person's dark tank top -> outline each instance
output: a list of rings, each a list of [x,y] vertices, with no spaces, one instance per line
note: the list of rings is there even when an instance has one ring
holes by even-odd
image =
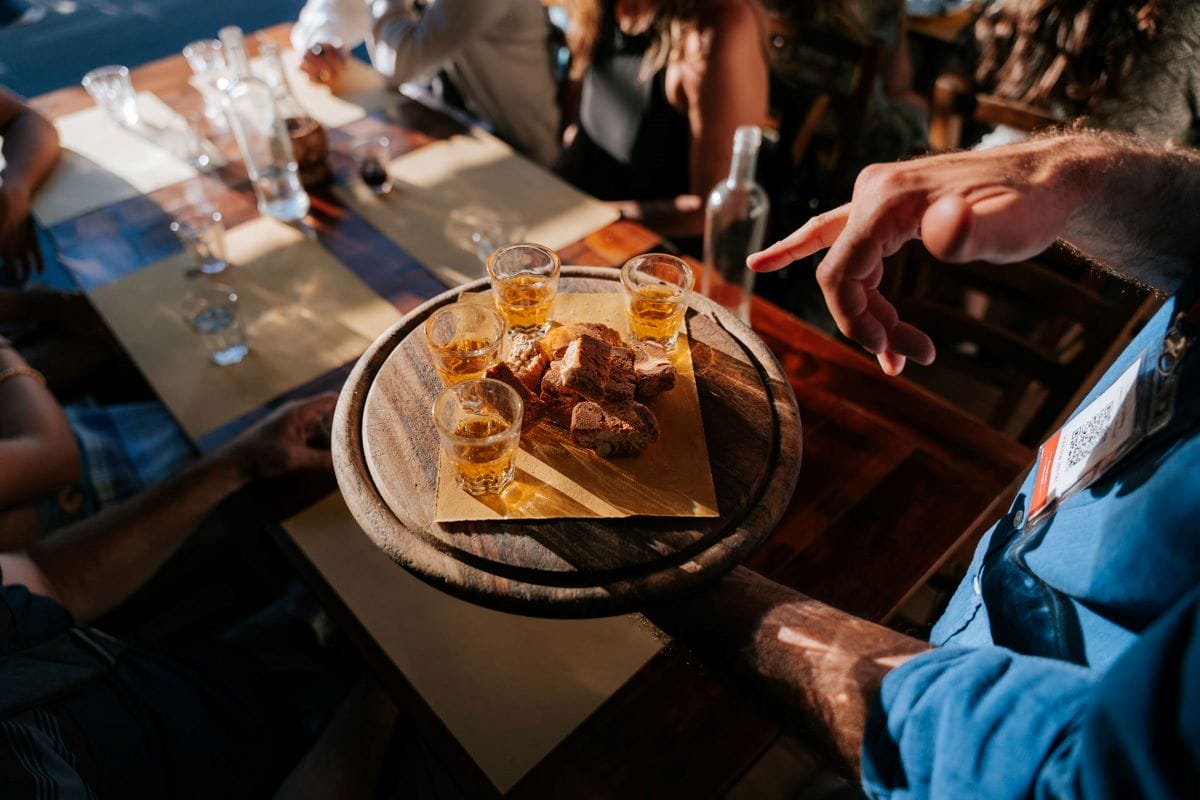
[[[665,67],[645,81],[639,80],[643,59],[655,36],[654,29],[635,35],[622,34],[610,6],[601,25],[592,62],[583,79],[580,113],[580,130],[571,148],[574,157],[582,157],[575,175],[569,177],[577,186],[602,199],[646,199],[672,197],[690,192],[689,167],[690,130],[687,117],[671,105],[665,93]]]

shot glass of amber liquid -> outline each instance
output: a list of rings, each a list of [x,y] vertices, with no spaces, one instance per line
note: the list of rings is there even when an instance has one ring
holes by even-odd
[[[639,341],[655,342],[668,349],[675,346],[687,307],[689,295],[694,283],[694,275],[689,266],[682,259],[666,254],[652,253],[635,257],[626,262],[621,271],[621,279],[625,292],[628,323],[632,336]]]
[[[485,377],[453,385],[445,389],[433,404],[433,417],[442,447],[456,469],[458,483],[468,494],[479,495],[500,492],[513,479],[515,458],[519,442],[523,411],[522,401],[514,389],[502,382]]]
[[[444,384],[449,385],[480,377],[483,372],[498,361],[505,332],[505,325],[499,314],[489,306],[476,303],[455,303],[436,310],[426,321],[424,329],[436,369]]]
[[[539,339],[549,330],[551,310],[556,292],[561,265],[558,255],[549,248],[536,244],[520,243],[502,247],[493,252],[487,260],[487,268],[497,308],[507,324],[510,334],[522,334]]]

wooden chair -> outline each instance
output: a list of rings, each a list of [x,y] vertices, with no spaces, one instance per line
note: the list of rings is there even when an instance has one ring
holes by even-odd
[[[772,106],[781,143],[791,164],[797,165],[814,156],[819,160],[821,171],[834,175],[844,169],[843,158],[849,144],[858,139],[868,118],[868,107],[884,54],[882,43],[874,38],[863,41],[832,31],[806,32],[782,16],[767,11],[766,44],[772,84]],[[822,129],[832,130],[836,135],[819,138]]]
[[[765,42],[770,70],[771,104],[774,131],[760,160],[759,179],[770,197],[772,213],[768,235],[772,240],[787,235],[814,214],[847,200],[858,165],[849,163],[853,144],[862,134],[883,56],[882,43],[877,40],[859,41],[845,34],[809,32],[786,14],[766,14]],[[814,321],[825,313],[810,271],[801,268],[759,276],[756,291],[807,320]]]
[[[938,348],[938,359],[931,368],[913,367],[907,375],[1028,446],[1035,446],[1057,427],[1158,304],[1161,298],[1099,271],[1058,245],[1030,261],[1001,266],[980,262],[957,265],[938,262],[915,240],[888,260],[884,289],[902,317],[930,334]]]
[[[990,94],[977,91],[968,77],[954,73],[945,73],[936,80],[931,108],[929,139],[931,149],[935,151],[955,149],[962,146],[962,133],[965,120],[988,126],[1004,125],[1028,132],[1033,132],[1068,121],[1046,110],[1026,104],[1002,99]]]

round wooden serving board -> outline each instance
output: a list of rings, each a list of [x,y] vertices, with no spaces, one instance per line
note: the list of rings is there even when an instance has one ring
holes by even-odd
[[[430,414],[431,403],[442,388],[429,357],[421,325],[434,310],[456,301],[460,293],[487,290],[486,280],[435,297],[389,329],[362,355],[341,393],[334,421],[333,452],[336,474],[348,506],[363,530],[395,561],[433,585],[465,599],[502,610],[539,616],[584,617],[625,613],[681,593],[734,567],[767,537],[782,516],[795,488],[801,456],[801,427],[795,398],[782,368],[763,342],[734,316],[700,295],[692,296],[686,322],[720,518],[634,517],[619,519],[559,519],[440,523],[434,522],[439,445]],[[616,269],[565,267],[559,292],[621,292]]]

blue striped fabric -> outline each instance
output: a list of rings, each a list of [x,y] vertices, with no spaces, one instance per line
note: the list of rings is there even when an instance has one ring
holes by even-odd
[[[155,401],[107,406],[70,405],[65,410],[83,458],[79,486],[70,487],[38,505],[39,524],[43,535],[87,516],[106,506],[129,497],[146,487],[156,484],[179,469],[193,458],[194,451],[187,437],[162,405]]]
[[[94,792],[77,770],[75,756],[67,746],[56,718],[45,710],[35,709],[13,718],[0,721],[0,746],[9,752],[22,771],[18,774],[7,773],[5,796],[25,796],[38,800],[96,800]]]

